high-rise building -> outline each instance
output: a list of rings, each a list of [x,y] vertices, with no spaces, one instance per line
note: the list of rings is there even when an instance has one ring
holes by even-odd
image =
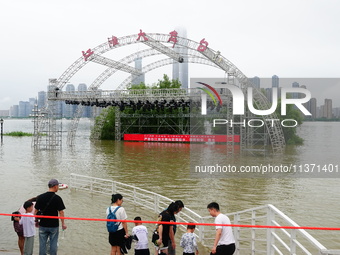
[[[272,102],[272,88],[266,88],[265,91],[265,95],[269,102]]]
[[[42,91],[38,92],[38,109],[42,109],[46,104],[46,97],[47,95],[45,91]]]
[[[80,92],[87,91],[87,85],[84,83],[79,83],[78,87],[78,91]]]
[[[256,88],[260,89],[260,78],[256,76],[252,77],[254,78],[250,78],[250,80],[254,85]]]
[[[272,85],[273,89],[274,87],[279,88],[279,77],[277,75],[273,75],[272,78]]]
[[[0,110],[0,116],[2,117],[6,117],[10,116],[9,113],[10,115],[9,110]]]
[[[333,114],[334,118],[340,118],[340,107],[335,107],[337,108],[333,108]]]
[[[29,109],[28,117],[31,113],[32,115],[32,110],[34,109],[34,105],[37,104],[37,99],[33,98],[29,98],[29,107],[28,111]]]
[[[291,95],[293,99],[297,99],[299,97],[299,93],[292,93],[292,95]],[[293,82],[292,85],[293,88],[299,88],[299,83],[297,82]]]
[[[31,108],[30,110],[30,103],[27,101],[19,101],[18,117],[22,118],[27,117],[29,116],[30,112]]]
[[[310,105],[309,103],[310,109],[308,109],[312,115],[311,118],[313,119],[317,118],[317,102],[316,98],[311,98],[310,101]]]
[[[322,105],[318,107],[317,112],[317,118],[323,118],[323,113],[324,105]]]
[[[64,117],[68,118],[72,118],[73,117],[77,107],[77,105],[67,104],[65,104],[65,106]],[[73,92],[74,94],[75,90],[75,86],[72,84],[67,84],[66,87],[66,92],[71,92],[71,93]]]
[[[333,118],[332,117],[332,99],[325,99],[325,103],[323,109],[323,117],[329,119]]]
[[[281,96],[281,91],[279,89],[279,77],[277,75],[273,75],[272,78],[272,88],[276,88],[277,90],[277,98],[280,98]],[[271,103],[273,100],[271,95],[271,97]]]
[[[299,83],[297,82],[293,82],[292,85],[293,88],[299,88]]]
[[[183,88],[188,88],[188,83],[189,85],[188,78],[188,63],[187,58],[188,52],[187,48],[175,45],[174,50],[178,53],[183,57],[183,61],[182,63],[176,62],[175,61],[173,65],[172,78],[174,80],[178,79],[181,84],[182,89]],[[187,38],[187,32],[185,28],[181,27],[176,27],[175,30],[178,34],[176,34],[180,37]]]
[[[299,98],[301,98],[305,97],[305,95],[301,93],[299,93]],[[306,85],[301,85],[300,88],[307,89]]]
[[[310,113],[311,111],[311,102],[310,100],[307,102],[302,104]],[[302,93],[297,93],[297,98],[303,98],[306,96]],[[301,85],[300,88],[306,89],[306,86],[305,85]],[[296,107],[295,104],[294,107]],[[294,92],[293,94],[295,94]]]
[[[91,115],[91,108],[90,106],[86,106],[84,107],[83,116],[81,117],[85,117],[89,118]],[[78,86],[78,93],[83,93],[81,92],[87,91],[87,85],[84,83],[80,83]]]
[[[14,105],[10,107],[10,116],[16,118],[19,116],[19,105]]]
[[[139,84],[144,83],[145,85],[145,75],[144,73],[140,75],[132,75],[132,84]],[[142,71],[142,58],[137,57],[134,61],[135,63],[135,69]]]

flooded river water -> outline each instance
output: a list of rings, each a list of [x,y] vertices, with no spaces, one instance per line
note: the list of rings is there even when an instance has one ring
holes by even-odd
[[[52,151],[32,150],[30,137],[16,137],[4,136],[3,143],[0,147],[0,213],[12,213],[27,199],[46,191],[48,179],[55,178],[67,184],[71,173],[75,173],[118,181],[156,192],[173,199],[180,199],[191,209],[202,215],[208,215],[206,205],[213,200],[220,203],[222,212],[233,212],[272,203],[301,226],[330,227],[340,227],[339,201],[340,197],[339,173],[335,173],[324,178],[320,175],[310,175],[304,172],[298,176],[277,175],[271,178],[263,176],[256,178],[252,175],[233,178],[226,176],[217,179],[210,175],[193,176],[191,169],[193,161],[201,162],[204,157],[221,159],[223,152],[218,146],[202,144],[151,143],[103,141],[91,142],[89,138],[91,122],[86,119],[80,121],[75,147],[64,146],[60,150]],[[305,139],[304,145],[288,147],[286,153],[277,159],[269,155],[265,157],[246,155],[223,159],[225,164],[232,162],[239,167],[243,165],[266,164],[270,163],[275,165],[292,163],[297,166],[304,164],[329,164],[340,165],[340,149],[339,122],[305,122],[299,130],[299,135]],[[60,254],[109,254],[106,229],[102,222],[67,221],[68,228],[65,232],[65,238],[60,240]],[[103,218],[107,207],[110,203],[110,198],[103,195],[92,195],[81,191],[63,190],[58,193],[64,200],[66,206],[65,215],[71,217]],[[0,216],[0,253],[17,251],[17,239],[9,217]],[[335,231],[308,231],[328,249],[340,249],[340,233]],[[4,132],[19,131],[33,132],[33,123],[29,120],[4,120]],[[129,203],[124,202],[130,220],[139,214],[146,220],[156,220],[155,216]],[[65,121],[64,127],[65,131],[70,121]],[[38,238],[34,249],[38,252]]]

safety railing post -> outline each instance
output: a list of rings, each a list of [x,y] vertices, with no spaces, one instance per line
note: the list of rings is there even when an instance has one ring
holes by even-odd
[[[137,197],[136,192],[136,188],[134,188],[133,191],[133,200],[135,205],[137,201],[136,195]]]
[[[72,173],[70,176],[70,188],[73,188],[75,186],[74,181],[74,176]]]
[[[291,231],[290,240],[290,253],[292,254],[296,254],[296,238],[297,236],[296,229],[292,229]]]
[[[116,183],[114,182],[112,182],[112,194],[115,194],[117,189],[116,187]]]
[[[238,255],[239,254],[239,250],[237,248],[240,247],[240,228],[238,227],[234,227],[233,230],[235,240],[235,244],[237,250],[236,251],[235,255]],[[234,217],[234,225],[238,225],[240,222],[240,216],[239,214],[235,214]]]
[[[273,255],[274,253],[274,249],[273,247],[274,243],[274,239],[273,232],[276,230],[269,228],[267,228],[267,254],[269,255]],[[274,213],[268,205],[267,210],[267,226],[271,226],[274,219],[275,218]]]
[[[254,228],[251,228],[251,245],[252,255],[255,255],[255,245],[256,233]],[[252,212],[251,226],[252,225],[256,225],[256,213],[254,209]]]
[[[199,240],[204,246],[204,225],[200,225],[199,228]],[[202,217],[200,217],[199,220],[200,223],[203,223],[204,221]]]
[[[159,207],[159,197],[156,193],[154,196],[154,209],[155,213],[158,213]]]

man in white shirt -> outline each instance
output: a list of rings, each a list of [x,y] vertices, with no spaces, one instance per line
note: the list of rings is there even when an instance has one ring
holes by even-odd
[[[235,247],[235,240],[233,235],[232,228],[229,226],[224,226],[220,225],[220,226],[216,225],[216,232],[215,237],[214,244],[211,251],[211,254],[220,255],[233,255],[236,248]],[[221,213],[219,208],[219,204],[215,202],[211,202],[207,207],[209,212],[212,217],[215,217],[215,224],[224,224],[230,225],[231,223],[229,217]]]

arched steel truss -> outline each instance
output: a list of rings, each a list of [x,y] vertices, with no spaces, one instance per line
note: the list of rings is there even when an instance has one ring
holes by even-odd
[[[83,114],[84,107],[82,105],[78,105],[78,107],[74,117],[72,121],[71,126],[68,131],[68,135],[67,140],[68,145],[73,145],[74,143],[76,132],[78,125],[80,119]],[[116,72],[118,71],[117,69],[109,68],[96,78],[96,79],[87,90],[91,91],[96,91],[103,82]],[[142,69],[141,73],[146,73],[153,70],[164,66],[173,64],[175,61],[170,58],[159,60],[146,66]],[[133,62],[136,57],[143,55],[144,58],[148,56],[161,55],[157,50],[156,54],[153,49],[149,49],[142,52],[138,52],[130,55],[120,61],[127,64]],[[191,56],[190,53],[186,56],[186,60],[188,63],[192,63],[208,65],[216,67],[212,62],[205,59],[199,56]],[[131,75],[122,82],[116,89],[118,91],[122,91],[126,89],[133,81],[133,75]],[[98,131],[101,127],[97,127]],[[92,136],[97,137],[97,134]],[[144,54],[138,54],[140,53],[146,53]],[[70,97],[66,99],[71,99]]]
[[[87,51],[89,56],[86,58],[83,56],[76,60],[72,65],[67,68],[64,72],[56,81],[54,85],[61,91],[62,89],[75,73],[76,73],[89,62],[96,58],[96,56],[100,56],[105,53],[111,50],[117,49],[117,48],[136,43],[144,43],[150,45],[148,41],[141,40],[137,40],[139,34],[130,35],[118,38],[117,39],[118,44],[111,46],[110,42],[106,42],[101,44],[94,48]],[[213,50],[208,47],[203,51],[199,51],[197,50],[202,44],[199,43],[186,38],[178,37],[177,38],[176,46],[184,47],[200,54],[210,61],[214,63],[221,69],[228,73],[228,72],[232,71],[235,77],[239,82],[243,86],[247,86],[248,80],[246,76],[233,64],[228,60],[221,55],[218,51]],[[167,47],[163,45],[163,43],[172,45],[172,42],[169,42],[170,36],[169,34],[151,33],[146,35],[146,37],[152,39],[153,43],[150,47],[157,45],[162,45],[164,51],[164,47],[168,49],[168,56],[178,61],[178,53],[171,49],[171,47]],[[160,52],[157,48],[152,48],[158,52]],[[163,51],[162,54],[166,54]]]
[[[252,85],[244,74],[232,63],[227,59],[221,55],[219,51],[215,51],[207,46],[209,45],[203,38],[199,43],[189,39],[180,37],[176,37],[176,41],[174,42],[171,34],[150,33],[146,34],[141,32],[141,33],[118,38],[114,37],[92,49],[83,52],[83,56],[78,59],[70,66],[65,71],[59,78],[50,80],[50,89],[48,95],[48,107],[50,111],[55,113],[56,107],[56,101],[59,100],[57,95],[61,93],[63,88],[75,73],[76,73],[88,63],[92,61],[109,67],[96,78],[89,88],[96,91],[106,79],[119,70],[134,74],[144,73],[159,67],[170,63],[170,60],[182,63],[186,57],[188,62],[193,63],[209,64],[218,68],[229,74],[238,82],[237,84],[243,91],[246,97],[246,88]],[[135,43],[143,43],[151,48],[151,49],[132,54],[120,61],[116,61],[102,56],[105,53],[123,46],[134,44]],[[277,122],[272,126],[265,121],[266,126],[274,152],[281,152],[285,145],[282,128]],[[128,65],[137,54],[143,58],[143,54],[151,56],[152,55],[162,54],[167,55],[170,59],[158,61],[149,65],[148,69],[143,68],[142,72]],[[258,109],[269,109],[269,103],[265,96],[258,90],[254,89],[253,95],[255,104]],[[177,47],[187,48],[190,53],[186,56],[182,56],[176,51],[172,49],[175,43]],[[56,124],[50,124],[49,133],[56,134]],[[266,118],[277,119],[275,114],[265,116]],[[57,121],[53,113],[50,117],[52,122]],[[126,86],[127,81],[118,87],[120,89]],[[59,142],[52,139],[51,144],[55,145]],[[37,131],[37,136],[41,133]]]

